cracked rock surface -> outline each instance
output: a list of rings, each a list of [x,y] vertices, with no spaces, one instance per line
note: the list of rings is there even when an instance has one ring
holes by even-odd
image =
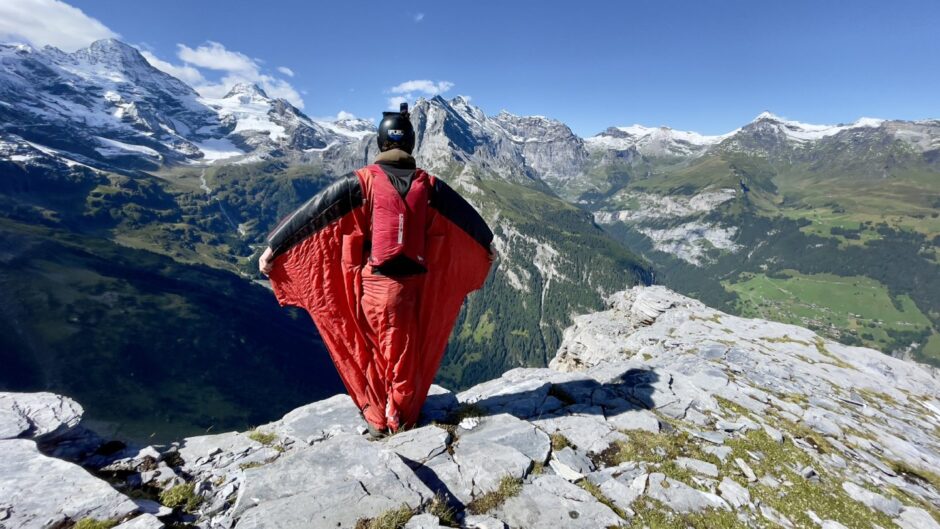
[[[549,368],[519,368],[457,394],[435,386],[418,427],[374,442],[364,437],[365,425],[348,395],[309,404],[253,431],[193,437],[169,447],[127,447],[87,453],[81,461],[91,470],[122,478],[109,484],[76,465],[51,456],[85,453],[91,442],[78,437],[81,407],[57,395],[0,394],[0,528],[45,527],[45,522],[87,516],[123,523],[120,527],[158,529],[174,523],[209,529],[355,527],[369,520],[400,520],[398,527],[564,528],[571,527],[702,527],[940,528],[940,379],[933,368],[895,359],[872,350],[838,344],[799,327],[727,315],[661,287],[641,287],[612,295],[606,311],[577,317]],[[192,506],[170,508],[142,498],[131,502],[124,494],[156,493],[175,486],[192,488]],[[67,479],[75,480],[68,491],[57,485]],[[41,404],[11,406],[14,400]]]

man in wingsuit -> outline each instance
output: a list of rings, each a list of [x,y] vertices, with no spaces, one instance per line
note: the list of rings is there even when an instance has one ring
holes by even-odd
[[[385,112],[378,131],[379,154],[373,163],[327,187],[287,217],[268,235],[269,246],[258,263],[262,272],[268,275],[279,304],[302,307],[310,313],[349,393],[366,420],[374,436],[415,424],[447,345],[448,339],[466,294],[483,286],[492,262],[492,233],[478,212],[443,181],[418,168],[412,154],[416,138],[405,103],[399,112]]]

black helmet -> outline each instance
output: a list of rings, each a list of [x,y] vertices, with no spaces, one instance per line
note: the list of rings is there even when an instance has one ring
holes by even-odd
[[[402,149],[410,154],[413,150],[415,145],[415,133],[410,120],[407,103],[401,103],[400,112],[383,112],[383,118],[379,126],[377,140],[379,148],[381,152],[396,148]]]

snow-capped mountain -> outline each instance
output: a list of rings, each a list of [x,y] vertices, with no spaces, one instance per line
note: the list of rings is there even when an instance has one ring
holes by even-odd
[[[890,120],[863,117],[850,124],[812,124],[786,119],[765,111],[742,127],[721,135],[703,135],[696,132],[675,130],[668,127],[648,127],[637,124],[625,127],[612,127],[584,141],[591,152],[632,152],[651,158],[675,157],[692,158],[705,154],[715,147],[724,151],[762,151],[766,153],[782,148],[813,148],[823,142],[867,135],[880,135],[899,140],[922,153],[940,147],[940,131],[937,120],[910,121]]]
[[[0,45],[0,116],[3,120],[2,131],[33,142],[107,164],[126,156],[151,161],[151,165],[200,157],[197,141],[225,135],[218,116],[198,100],[198,94],[183,82],[154,68],[133,48],[113,39],[94,42],[90,47],[68,54],[50,47],[39,50],[26,46]]]
[[[153,169],[164,165],[234,163],[284,156],[302,162],[324,162],[338,173],[368,162],[375,153],[374,124],[370,121],[347,117],[330,121],[312,119],[285,100],[272,98],[255,85],[237,84],[221,99],[204,98],[183,82],[153,67],[135,48],[109,38],[70,54],[51,47],[37,49],[23,45],[0,45],[0,134],[6,143],[20,143],[76,163],[107,169]],[[694,159],[714,150],[793,156],[793,149],[805,152],[830,141],[850,149],[873,143],[881,145],[898,140],[922,153],[940,147],[940,124],[935,121],[905,122],[863,118],[849,125],[816,125],[787,120],[766,112],[745,126],[726,134],[711,136],[663,127],[613,127],[584,140],[562,122],[540,116],[518,116],[504,111],[492,117],[460,95],[448,101],[439,96],[417,102],[413,111],[419,160],[429,169],[450,172],[457,163],[463,172],[481,172],[514,181],[546,184],[558,192],[582,179],[594,167],[616,162]]]
[[[882,147],[896,141],[918,152],[925,152],[940,147],[940,122],[935,120],[909,121],[862,118],[850,124],[822,125],[805,123],[785,119],[765,111],[757,116],[753,121],[734,132],[724,136],[718,147],[723,151],[756,151],[767,154],[774,154],[781,149],[806,152],[826,145],[839,144],[845,148],[858,147],[865,143],[863,150]]]
[[[24,45],[0,45],[0,132],[7,142],[25,142],[55,150],[64,158],[102,168],[153,168],[167,164],[206,163],[224,159],[228,161],[250,160],[289,153],[325,157],[324,151],[333,146],[359,143],[364,134],[364,124],[355,119],[330,123],[313,121],[285,100],[271,98],[254,85],[236,85],[225,97],[218,99],[203,98],[185,83],[153,67],[135,48],[114,39],[106,39],[70,54],[51,47],[37,49]]]
[[[703,153],[709,148],[735,133],[713,136],[702,135],[695,132],[674,130],[668,127],[647,127],[636,124],[628,127],[611,127],[601,133],[587,139],[585,144],[593,151],[625,151],[634,150],[643,155],[651,157],[665,157],[676,156],[685,157],[699,155]]]

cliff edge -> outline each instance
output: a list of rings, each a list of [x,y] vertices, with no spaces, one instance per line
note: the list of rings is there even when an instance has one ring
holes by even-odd
[[[456,527],[498,528],[699,527],[940,528],[940,380],[935,369],[893,358],[873,350],[837,344],[801,327],[727,315],[661,287],[639,287],[612,295],[607,310],[575,318],[549,368],[518,368],[458,394],[434,386],[420,426],[379,441],[367,441],[364,424],[348,396],[340,395],[296,409],[279,420],[251,431],[192,437],[170,446],[138,448],[102,440],[80,425],[81,406],[67,398],[49,394],[0,393],[0,528],[97,527],[152,529],[193,526],[208,528],[394,527],[421,528]]]

